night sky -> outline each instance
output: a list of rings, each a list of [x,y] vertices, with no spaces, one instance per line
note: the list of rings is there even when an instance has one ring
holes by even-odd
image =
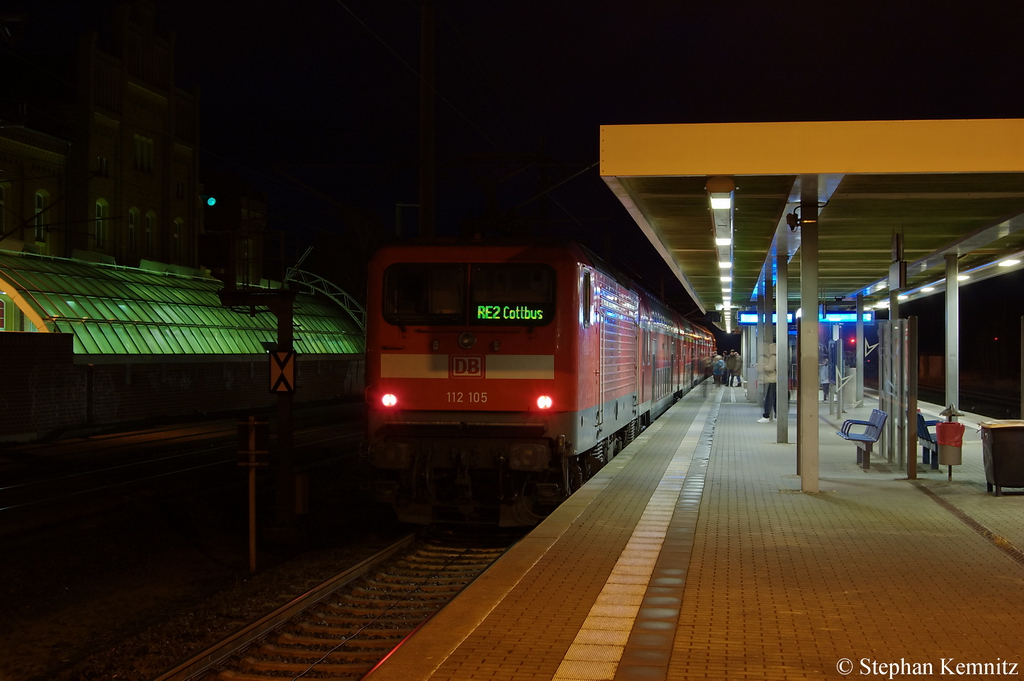
[[[869,119],[1024,117],[1024,53],[1020,41],[1024,2],[953,3],[857,2],[829,7],[824,3],[532,1],[504,3],[438,0],[436,33],[438,233],[454,235],[480,226],[490,233],[548,232],[581,240],[656,291],[668,272],[593,167],[539,200],[529,198],[597,162],[599,124]],[[394,233],[396,203],[417,203],[419,2],[368,0],[221,1],[157,0],[157,25],[177,35],[177,85],[201,88],[201,161],[208,168],[241,174],[269,194],[271,228],[288,231],[297,250],[316,240],[335,249],[356,241],[367,248]],[[115,1],[13,0],[4,11],[25,13],[29,19],[17,41],[2,46],[28,63],[89,27],[105,30]],[[666,294],[687,308],[681,288],[668,280]],[[415,210],[404,210],[406,236],[415,232]]]

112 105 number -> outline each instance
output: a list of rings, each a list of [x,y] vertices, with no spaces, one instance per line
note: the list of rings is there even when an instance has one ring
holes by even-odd
[[[486,403],[488,400],[487,392],[454,392],[450,391],[446,393],[448,403],[462,403],[466,402],[471,403]]]

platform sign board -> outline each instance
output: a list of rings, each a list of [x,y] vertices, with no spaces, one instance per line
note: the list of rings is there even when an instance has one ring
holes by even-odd
[[[856,312],[827,312],[819,315],[819,323],[852,323],[856,322],[857,318]],[[754,325],[758,323],[758,312],[740,312],[738,316],[738,323],[741,325]],[[865,323],[873,323],[875,319],[873,311],[865,311],[863,314],[863,319]],[[795,318],[793,313],[787,313],[787,317],[788,323],[792,324]],[[772,317],[772,324],[777,323],[777,317],[773,312]]]
[[[271,393],[294,392],[295,388],[295,369],[296,355],[294,351],[268,353],[270,358],[269,384]]]

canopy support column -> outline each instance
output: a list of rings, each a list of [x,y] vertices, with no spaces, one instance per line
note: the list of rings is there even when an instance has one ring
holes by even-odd
[[[776,393],[777,443],[788,443],[789,385],[788,373],[789,361],[788,325],[788,226],[784,225],[777,230],[775,262],[776,276],[775,306],[776,314],[776,337],[777,351],[776,358],[777,380]]]
[[[856,299],[856,311],[857,315],[856,328],[856,371],[857,377],[855,389],[855,405],[859,406],[863,404],[864,396],[864,362],[865,358],[864,349],[864,299],[862,293],[858,293]]]
[[[801,320],[799,326],[800,346],[797,415],[800,458],[801,491],[816,494],[819,490],[819,434],[817,393],[819,330],[818,295],[818,181],[817,175],[801,175],[801,261],[800,268]]]
[[[945,403],[958,408],[959,404],[959,289],[958,255],[954,254],[945,254],[946,269],[945,314]]]

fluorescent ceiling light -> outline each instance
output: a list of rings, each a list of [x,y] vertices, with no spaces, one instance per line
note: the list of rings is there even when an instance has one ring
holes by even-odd
[[[927,293],[934,292],[935,288],[931,286],[929,286],[921,289],[922,292]]]
[[[901,294],[897,296],[899,300],[907,299],[910,296],[907,294]]]
[[[731,276],[723,276],[719,278],[723,282],[731,282]]]
[[[732,241],[731,237],[717,237],[716,240],[716,246],[726,246],[731,245]]]
[[[731,262],[726,260],[727,261],[719,261],[718,266],[723,269],[725,269],[731,267],[732,263]]]
[[[957,276],[959,282],[960,281],[965,281],[970,279],[970,276],[965,274],[961,274]]]
[[[712,194],[710,200],[711,204],[711,208],[716,210],[721,209],[731,209],[731,198],[728,194],[718,195]]]
[[[1008,259],[998,263],[998,266],[1003,267],[1008,267],[1018,265],[1022,261],[1013,259]]]

